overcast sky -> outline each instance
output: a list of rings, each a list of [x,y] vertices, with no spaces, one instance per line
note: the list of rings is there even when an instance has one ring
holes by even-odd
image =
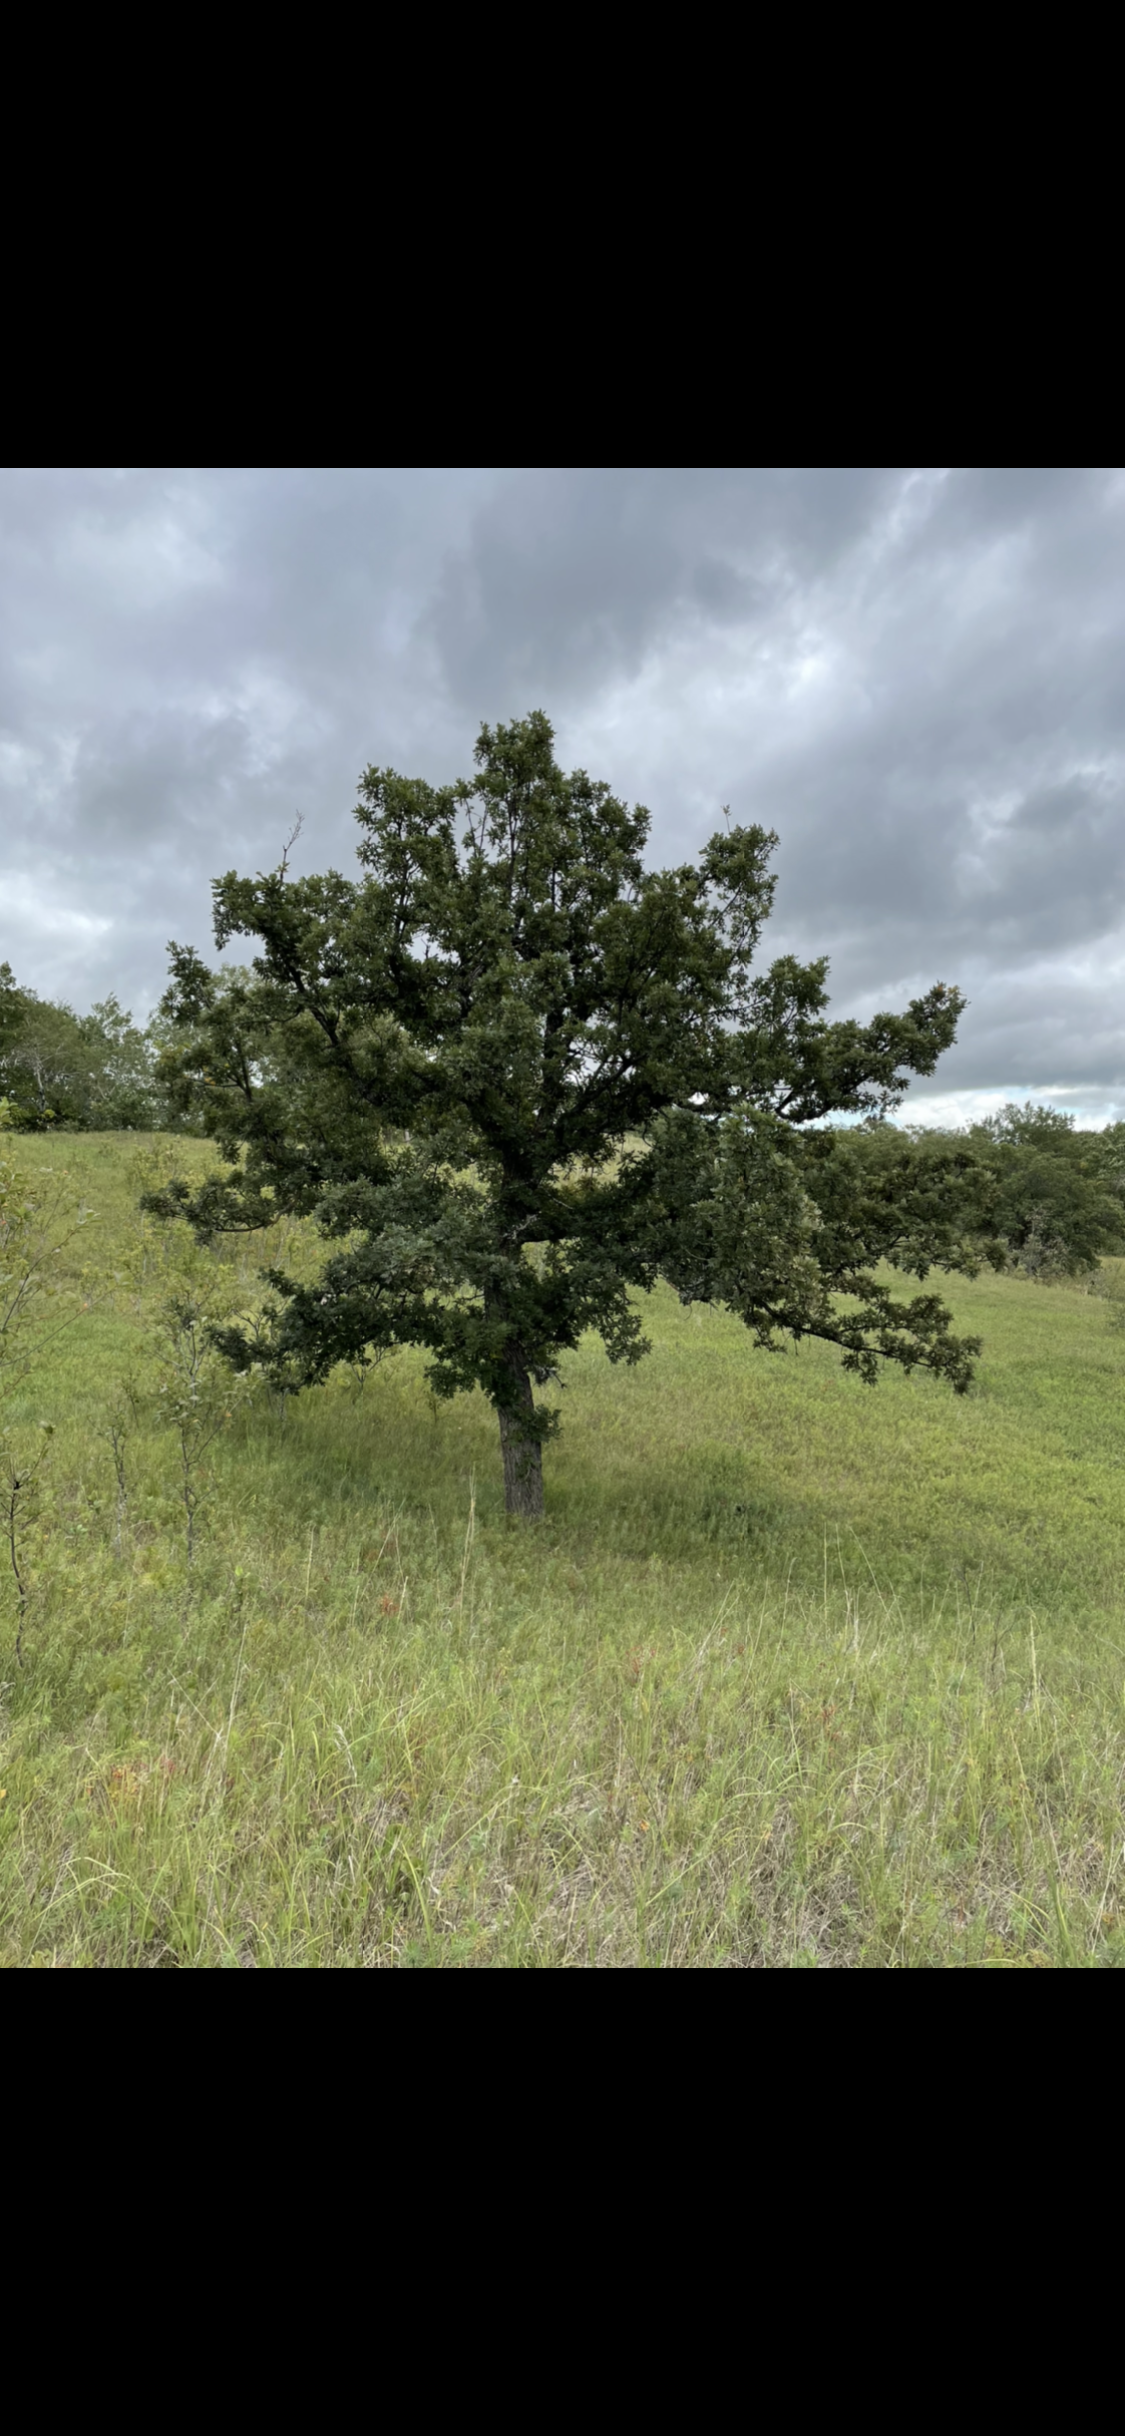
[[[298,810],[305,819],[294,868],[353,871],[355,780],[371,761],[439,782],[470,772],[478,725],[543,708],[555,725],[558,756],[651,810],[653,862],[688,860],[729,809],[779,831],[778,894],[763,953],[830,954],[833,1013],[870,1016],[943,979],[968,994],[959,1043],[903,1113],[948,1120],[1029,1095],[1075,1111],[1083,1125],[1125,1116],[1125,475],[1084,469],[78,470],[0,474],[0,954],[22,982],[83,1009],[112,990],[143,1020],[162,991],[169,938],[209,951],[211,878],[274,863]]]

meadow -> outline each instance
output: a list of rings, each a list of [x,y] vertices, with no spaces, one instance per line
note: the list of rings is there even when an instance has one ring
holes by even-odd
[[[137,1212],[145,1184],[212,1164],[209,1146],[129,1134],[0,1140],[28,1180],[90,1206],[0,1409],[8,1433],[0,1603],[0,1960],[11,1967],[1079,1967],[1125,1963],[1125,1329],[1125,1263],[1105,1263],[1094,1292],[1006,1277],[933,1281],[984,1351],[969,1395],[889,1371],[868,1390],[823,1346],[766,1356],[735,1320],[658,1291],[645,1305],[653,1351],[637,1369],[614,1368],[592,1341],[562,1366],[562,1436],[546,1450],[547,1521],[531,1529],[505,1520],[496,1418],[479,1395],[438,1404],[412,1351],[283,1403],[256,1383],[245,1393],[160,1330],[168,1296],[193,1293],[218,1313],[252,1303],[261,1260],[308,1264],[316,1252],[296,1228],[210,1253]]]

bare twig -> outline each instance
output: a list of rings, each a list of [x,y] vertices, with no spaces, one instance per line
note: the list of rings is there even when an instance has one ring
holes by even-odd
[[[41,1440],[37,1454],[26,1462],[19,1462],[8,1445],[4,1447],[3,1464],[5,1479],[5,1527],[11,1568],[16,1586],[18,1606],[18,1624],[15,1651],[18,1666],[23,1667],[22,1643],[29,1595],[29,1585],[21,1559],[20,1537],[22,1524],[26,1521],[40,1470],[53,1434],[53,1425],[43,1423]]]

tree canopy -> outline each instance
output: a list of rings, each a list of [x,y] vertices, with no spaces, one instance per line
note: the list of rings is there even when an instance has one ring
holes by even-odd
[[[964,1392],[979,1341],[952,1335],[949,1311],[930,1293],[899,1301],[873,1273],[882,1259],[923,1281],[931,1268],[975,1268],[988,1227],[986,1172],[965,1145],[884,1143],[874,1155],[825,1120],[884,1116],[953,1041],[963,1000],[946,984],[866,1025],[827,1020],[826,959],[753,967],[774,892],[772,831],[725,822],[692,863],[657,871],[644,863],[650,816],[580,770],[564,775],[540,713],[479,732],[473,777],[440,787],[371,766],[358,785],[359,876],[292,877],[287,860],[254,880],[230,872],[213,885],[215,946],[246,936],[258,945],[250,970],[232,979],[173,943],[161,1077],[175,1107],[214,1138],[224,1164],[194,1191],[181,1179],[145,1203],[165,1216],[187,1215],[200,1236],[264,1227],[286,1213],[314,1220],[327,1252],[314,1286],[272,1268],[265,1330],[226,1328],[216,1338],[237,1368],[263,1361],[277,1383],[298,1388],[401,1343],[424,1346],[439,1396],[479,1386],[497,1409],[508,1510],[530,1517],[542,1511],[542,1444],[558,1425],[558,1409],[535,1398],[587,1329],[599,1332],[610,1360],[635,1362],[648,1350],[636,1297],[666,1278],[682,1297],[725,1304],[764,1348],[812,1335],[839,1346],[846,1366],[872,1381],[882,1360],[927,1368]]]

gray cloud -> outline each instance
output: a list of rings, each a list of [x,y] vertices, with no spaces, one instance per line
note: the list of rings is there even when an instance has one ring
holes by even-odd
[[[669,630],[688,621],[757,627],[772,612],[784,612],[801,583],[823,572],[861,535],[895,478],[869,469],[782,471],[588,469],[521,472],[479,507],[466,543],[447,556],[441,586],[422,623],[437,644],[449,687],[475,711],[483,696],[545,686],[567,706],[616,677],[634,675]]]
[[[355,778],[371,759],[440,779],[469,768],[477,724],[543,706],[556,722],[560,754],[652,808],[654,858],[686,859],[716,824],[722,806],[780,831],[778,901],[768,949],[831,954],[835,1008],[868,1013],[940,978],[965,986],[971,1001],[958,1046],[911,1103],[936,1115],[984,1094],[1057,1094],[1091,1121],[1125,1108],[1125,823],[1124,478],[1090,469],[191,470],[7,472],[0,485],[0,953],[32,985],[85,1005],[111,987],[144,1013],[161,990],[168,937],[208,944],[210,879],[272,860],[300,808],[302,868],[351,864]]]

